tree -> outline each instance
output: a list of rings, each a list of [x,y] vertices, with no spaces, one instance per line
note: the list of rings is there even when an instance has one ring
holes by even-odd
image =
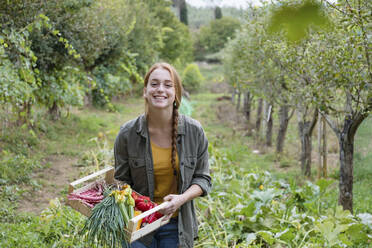
[[[235,36],[235,32],[240,26],[240,22],[236,19],[229,17],[223,17],[223,18],[211,21],[208,26],[203,26],[200,30],[198,38],[201,46],[208,53],[214,53],[220,51],[224,47],[226,43],[229,39],[233,39]]]
[[[216,6],[214,10],[214,13],[215,19],[221,19],[222,17],[222,11],[220,7],[218,6]]]
[[[310,175],[311,147],[311,134],[319,111],[338,137],[340,149],[340,189],[339,202],[344,208],[352,211],[353,162],[354,140],[355,133],[362,122],[372,111],[372,76],[371,69],[368,25],[371,21],[371,17],[368,13],[371,8],[371,1],[343,2],[337,5],[326,1],[324,6],[310,1],[303,3],[299,1],[293,2],[284,1],[279,5],[265,6],[257,12],[252,11],[247,24],[231,43],[232,51],[227,49],[226,55],[229,59],[225,61],[234,65],[225,66],[230,69],[229,78],[247,85],[255,96],[271,99],[270,95],[274,92],[274,99],[288,110],[288,106],[296,107],[302,147],[302,170],[306,175]],[[279,15],[280,22],[279,26],[286,29],[278,34],[268,36],[261,30],[267,30],[261,18],[269,17],[270,8],[284,10],[284,13],[294,13],[288,22],[287,15]],[[324,17],[330,18],[333,28],[324,29]],[[316,20],[312,19],[312,15],[301,15],[309,10],[322,18]],[[308,18],[302,23],[298,21],[302,18]],[[266,82],[272,83],[270,91]],[[288,114],[283,114],[283,119],[287,119]],[[300,27],[300,32],[292,32]]]
[[[188,25],[188,17],[187,8],[186,1],[184,0],[181,1],[180,10],[180,20],[183,24]]]
[[[322,56],[323,64],[315,59],[310,69],[315,73],[314,77],[318,78],[317,91],[323,93],[318,95],[319,99],[319,109],[338,138],[340,154],[340,165],[339,202],[344,208],[353,211],[353,171],[354,137],[359,126],[365,120],[372,110],[372,95],[371,50],[368,44],[367,26],[372,20],[371,16],[367,14],[372,6],[371,1],[359,1],[356,3],[345,2],[336,7],[331,3],[327,2],[329,8],[329,12],[334,18],[336,28],[334,32],[325,32],[318,36],[318,41],[313,43],[312,51],[315,57]],[[324,68],[324,65],[329,65],[329,67]],[[329,82],[325,86],[323,82]]]

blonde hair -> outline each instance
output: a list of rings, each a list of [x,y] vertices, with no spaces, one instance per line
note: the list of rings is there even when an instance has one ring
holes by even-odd
[[[169,64],[164,62],[160,62],[153,65],[146,74],[144,80],[144,85],[146,88],[151,74],[154,70],[161,68],[167,70],[170,74],[173,84],[175,88],[175,100],[173,104],[173,112],[172,117],[173,115],[172,124],[172,150],[171,161],[175,176],[176,174],[176,155],[177,149],[176,145],[178,132],[178,121],[179,115],[178,110],[180,106],[181,102],[182,94],[182,89],[183,91],[181,80],[177,72],[174,67]],[[148,112],[148,108],[147,101],[145,102],[146,108],[146,115]]]

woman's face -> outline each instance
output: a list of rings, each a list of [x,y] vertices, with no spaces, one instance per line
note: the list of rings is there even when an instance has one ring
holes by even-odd
[[[168,70],[161,68],[157,68],[150,74],[147,86],[144,89],[144,97],[147,101],[149,108],[166,109],[173,109],[173,104],[175,100],[175,87],[170,74]]]

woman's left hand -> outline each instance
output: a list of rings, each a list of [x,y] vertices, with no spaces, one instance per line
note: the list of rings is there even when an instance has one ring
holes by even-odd
[[[185,203],[201,195],[202,195],[203,191],[199,185],[193,184],[181,195],[174,194],[170,194],[164,197],[164,201],[170,203],[163,208],[163,209],[159,211],[166,216],[165,219],[166,220],[170,219],[174,212],[181,206]]]
[[[171,217],[174,213],[180,206],[184,204],[184,196],[181,195],[171,194],[164,197],[164,201],[169,203],[160,211],[160,212],[166,216],[165,219],[166,220],[171,218]]]

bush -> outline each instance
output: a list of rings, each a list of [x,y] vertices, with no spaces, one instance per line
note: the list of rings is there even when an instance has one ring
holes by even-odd
[[[162,25],[162,39],[163,45],[160,51],[160,58],[168,62],[173,64],[178,61],[182,64],[185,64],[193,60],[192,55],[193,46],[192,42],[191,35],[187,26],[180,22],[176,16],[172,12],[169,8],[163,8],[157,12],[157,16],[160,20]]]
[[[239,28],[240,24],[239,20],[229,17],[223,17],[223,18],[212,21],[208,26],[204,26],[200,29],[199,33],[196,38],[195,45],[195,57],[200,59],[207,54],[215,53],[221,50],[229,39],[233,39],[235,36],[235,30]]]
[[[68,207],[62,205],[57,198],[50,201],[50,205],[47,209],[43,211],[40,217],[27,213],[27,215],[19,215],[16,217],[16,221],[9,223],[0,223],[0,247],[36,248],[63,247],[71,247],[80,248],[87,247],[83,237],[79,233],[83,226],[86,218],[77,212]],[[94,246],[98,248],[99,246]]]
[[[0,185],[4,184],[15,183],[19,183],[26,182],[30,180],[30,176],[35,168],[41,168],[40,163],[21,154],[16,155],[16,154],[3,150],[1,155],[2,155],[0,162]]]
[[[188,91],[190,92],[194,92],[198,90],[199,89],[201,84],[204,80],[204,79],[201,73],[200,72],[198,65],[194,64],[189,64],[185,69],[182,76],[183,83],[183,87]]]

